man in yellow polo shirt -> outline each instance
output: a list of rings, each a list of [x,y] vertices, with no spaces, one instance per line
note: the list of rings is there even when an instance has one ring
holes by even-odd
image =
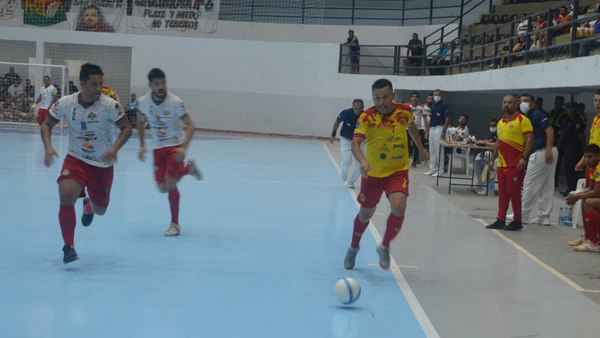
[[[359,248],[360,240],[376,210],[377,205],[384,190],[390,202],[392,211],[388,217],[386,229],[382,243],[377,246],[381,268],[388,269],[390,264],[389,246],[391,241],[398,233],[402,227],[408,194],[408,178],[409,162],[407,129],[418,148],[422,161],[426,161],[429,157],[421,142],[419,131],[413,121],[413,114],[409,105],[394,103],[395,94],[391,82],[386,79],[379,79],[372,86],[372,94],[374,106],[363,112],[358,119],[358,125],[352,141],[352,152],[360,164],[360,172],[362,176],[360,193],[357,199],[361,206],[360,210],[354,221],[352,241],[344,260],[345,269],[353,269]],[[366,140],[367,145],[366,158],[363,154],[360,146]]]
[[[600,146],[600,88],[595,92],[594,99],[594,107],[597,113],[597,114],[594,118],[590,128],[590,133],[589,144],[595,144]],[[577,171],[582,171],[586,168],[585,161],[585,156],[583,156],[574,169]]]
[[[510,231],[522,230],[521,207],[521,191],[529,157],[534,143],[532,124],[528,118],[517,111],[517,99],[512,95],[508,95],[503,98],[503,110],[505,114],[497,125],[498,138],[488,167],[493,172],[494,162],[498,158],[497,173],[499,201],[498,202],[499,208],[496,221],[485,228],[492,229],[500,229]],[[514,220],[507,226],[505,222],[509,202],[511,202],[514,213]]]

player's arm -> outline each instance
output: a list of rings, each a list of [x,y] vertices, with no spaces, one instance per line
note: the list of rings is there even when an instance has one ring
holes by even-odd
[[[499,142],[494,143],[494,147],[490,161],[488,165],[488,169],[490,172],[493,171],[494,163],[498,156],[498,148]]]
[[[600,184],[595,184],[597,183],[593,180],[589,183],[589,187],[582,191],[577,193],[570,193],[566,198],[566,203],[569,205],[573,205],[579,200],[584,200],[590,198],[600,198]]]
[[[52,115],[48,114],[45,119],[41,126],[40,133],[41,131],[41,136],[45,150],[44,164],[48,167],[52,165],[54,160],[53,158],[58,156],[57,152],[53,148],[51,141],[51,131],[53,128],[59,121],[55,119]]]
[[[554,140],[554,130],[552,126],[548,126],[544,131],[545,131],[547,141],[546,144],[546,150],[545,154],[546,164],[551,165],[554,161],[552,153],[552,148]]]
[[[40,94],[37,99],[35,103],[36,104],[37,104],[41,101],[42,97],[42,95]]]
[[[184,123],[186,127],[185,140],[183,146],[186,150],[187,149],[195,133],[195,125],[188,113],[181,117],[181,118]]]
[[[336,120],[338,119],[336,119],[333,125],[332,133],[330,139],[330,143],[333,143],[335,137],[340,124],[341,123]]]
[[[138,136],[140,140],[140,147],[139,151],[138,156],[141,161],[145,161],[146,157],[145,155],[146,151],[145,142],[145,131],[146,119],[145,115],[138,111],[137,116],[137,126]]]
[[[117,159],[117,153],[132,135],[132,128],[124,113],[121,118],[115,122],[115,123],[121,132],[114,143],[105,154],[101,155],[104,162],[111,165],[115,163]]]
[[[366,140],[364,136],[359,136],[361,135],[354,134],[351,145],[351,150],[353,154],[358,161],[360,165],[359,169],[361,174],[364,178],[368,178],[368,173],[370,170],[370,165],[367,161],[363,153],[361,148],[361,144]]]
[[[517,169],[521,170],[525,170],[527,168],[528,160],[530,154],[533,147],[534,141],[533,132],[529,132],[524,135],[526,139],[525,149],[524,150],[522,158],[519,161],[517,165]]]
[[[120,106],[121,104],[121,102],[119,97],[117,93],[115,91],[114,94],[113,93],[112,98],[118,102],[119,104]]]
[[[420,153],[421,158],[420,156],[421,161],[426,161],[429,159],[429,155],[422,144],[420,136],[419,131],[414,122],[411,122],[408,126],[409,133],[413,140],[417,145]]]

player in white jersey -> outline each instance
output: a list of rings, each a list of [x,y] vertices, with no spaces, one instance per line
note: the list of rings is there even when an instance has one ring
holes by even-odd
[[[411,100],[409,104],[412,110],[413,114],[413,120],[418,129],[422,144],[426,143],[425,142],[425,130],[429,128],[429,122],[425,113],[424,105],[419,104],[419,93],[414,91],[411,95]],[[411,139],[410,143],[411,143],[410,147],[413,154],[413,158],[412,167],[416,167],[420,162],[419,152],[413,141]]]
[[[132,129],[123,110],[116,101],[102,95],[103,73],[99,66],[86,63],[80,69],[80,77],[81,92],[60,98],[52,107],[51,111],[42,124],[41,133],[45,149],[45,166],[51,166],[57,154],[51,144],[51,130],[63,117],[67,118],[69,125],[69,150],[63,164],[61,174],[57,181],[59,185],[60,207],[59,218],[64,244],[63,250],[64,254],[63,260],[65,264],[78,259],[74,246],[74,234],[76,223],[75,204],[78,197],[85,197],[85,187],[90,198],[84,198],[83,207],[82,224],[86,226],[90,225],[94,214],[103,215],[108,207],[113,178],[113,165],[117,159],[117,152],[126,142],[132,134]],[[116,124],[121,131],[115,142],[112,141]]]
[[[138,99],[138,121],[137,126],[140,142],[139,159],[144,162],[146,150],[144,137],[146,121],[150,124],[152,135],[155,141],[154,162],[155,179],[161,193],[167,193],[171,211],[171,223],[164,236],[178,236],[181,230],[178,219],[180,194],[177,188],[177,182],[188,174],[195,176],[198,180],[202,179],[202,175],[194,160],[190,158],[188,164],[184,166],[185,153],[195,132],[195,126],[188,113],[182,100],[167,90],[166,77],[163,71],[155,67],[148,73],[149,86],[152,90]],[[182,130],[185,124],[186,131]]]
[[[48,75],[43,78],[44,86],[41,90],[38,98],[35,103],[36,104],[41,102],[40,107],[38,110],[38,115],[36,121],[41,125],[44,121],[49,111],[50,106],[55,103],[57,95],[57,91],[55,87],[51,83],[51,79]]]

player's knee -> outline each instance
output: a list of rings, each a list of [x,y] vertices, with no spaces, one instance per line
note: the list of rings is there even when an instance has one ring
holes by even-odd
[[[365,223],[369,221],[373,216],[375,214],[376,208],[368,209],[362,208],[361,206],[359,213],[359,219],[361,223]]]
[[[166,193],[168,192],[167,188],[166,183],[160,183],[162,184],[158,184],[158,188],[161,193]]]
[[[100,215],[104,215],[106,212],[107,208],[99,207],[95,205],[93,205],[93,210],[95,214]]]
[[[170,191],[176,189],[177,187],[176,183],[178,182],[173,178],[171,177],[167,177],[166,180],[165,185],[166,191]]]

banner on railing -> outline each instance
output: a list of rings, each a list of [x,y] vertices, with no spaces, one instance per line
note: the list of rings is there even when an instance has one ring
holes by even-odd
[[[216,31],[219,11],[220,0],[134,0],[132,27],[158,31],[195,31],[207,33]]]
[[[121,33],[126,33],[126,28],[125,21],[127,2],[126,0],[113,0],[109,1],[103,0],[73,0],[71,4],[69,19],[69,25],[71,30],[94,32]]]
[[[15,11],[16,11],[19,4],[18,0],[0,0],[0,20],[5,19],[10,19],[14,17],[15,15]]]
[[[64,0],[24,0],[24,8],[23,21],[25,25],[46,26],[54,25],[67,20],[64,3]]]

